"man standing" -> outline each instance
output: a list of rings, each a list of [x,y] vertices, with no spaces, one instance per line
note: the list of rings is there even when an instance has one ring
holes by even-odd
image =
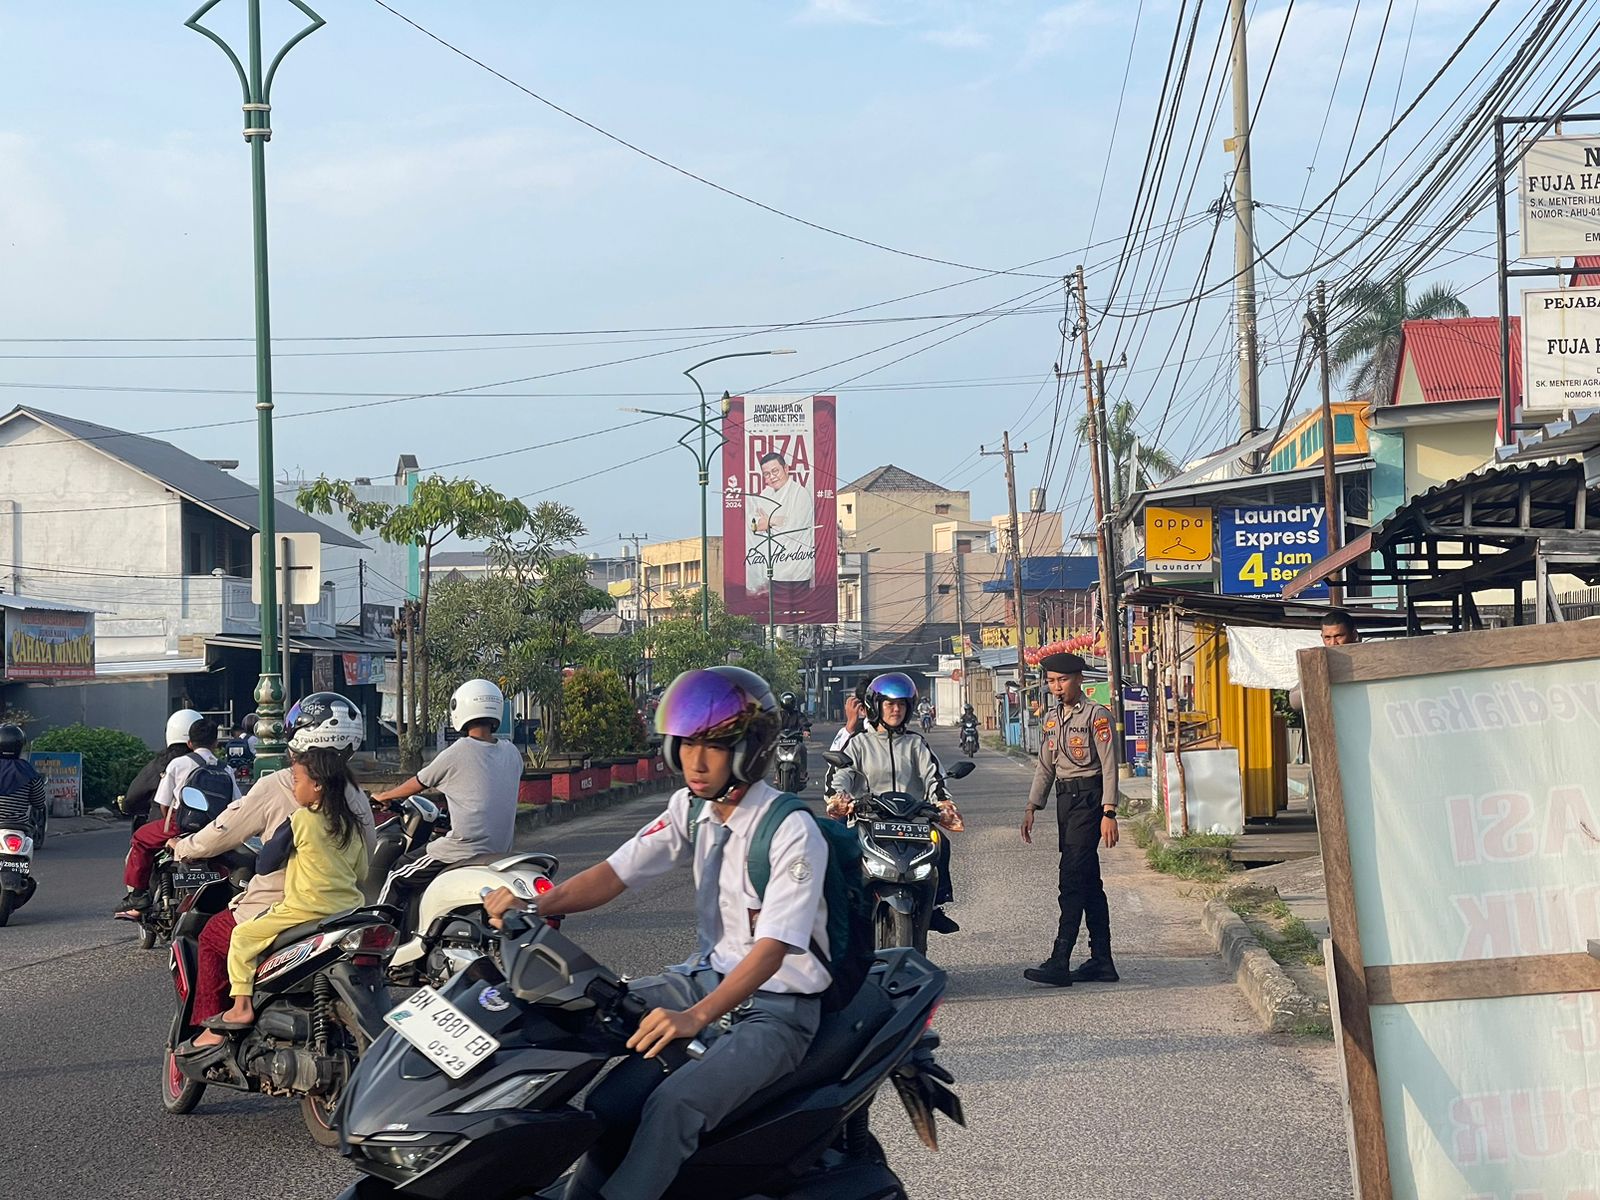
[[[815,544],[815,505],[809,490],[793,477],[783,457],[777,453],[766,453],[759,461],[765,487],[756,501],[757,512],[752,519],[752,531],[757,535],[771,532],[772,576],[774,584],[799,585],[779,592],[780,598],[793,599],[793,592],[809,589],[814,576]],[[755,594],[766,591],[766,561],[768,538],[754,538],[748,555],[747,590]]]
[[[1051,956],[1038,967],[1023,973],[1032,982],[1064,987],[1076,982],[1115,982],[1119,978],[1112,959],[1108,904],[1101,877],[1098,850],[1101,844],[1110,849],[1117,844],[1117,766],[1111,711],[1086,699],[1082,691],[1083,659],[1075,654],[1057,653],[1046,656],[1040,663],[1052,702],[1045,710],[1042,728],[1044,737],[1020,832],[1025,843],[1031,844],[1036,811],[1047,803],[1051,788],[1057,796],[1058,847],[1061,855],[1058,881],[1059,925]],[[1082,922],[1088,925],[1090,957],[1074,970],[1069,964]]]

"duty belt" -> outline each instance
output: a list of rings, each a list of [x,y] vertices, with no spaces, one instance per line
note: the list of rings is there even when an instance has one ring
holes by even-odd
[[[1066,779],[1058,778],[1055,782],[1055,788],[1058,795],[1067,794],[1072,794],[1091,790],[1097,792],[1103,790],[1103,777],[1100,773],[1089,777],[1077,777]]]

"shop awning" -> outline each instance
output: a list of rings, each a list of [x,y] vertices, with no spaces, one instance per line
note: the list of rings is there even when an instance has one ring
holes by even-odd
[[[293,633],[290,638],[291,651],[302,653],[354,653],[380,655],[393,655],[394,643],[360,635],[355,633],[342,632],[334,638]],[[244,635],[217,635],[206,639],[207,644],[221,647],[259,649],[261,639]]]

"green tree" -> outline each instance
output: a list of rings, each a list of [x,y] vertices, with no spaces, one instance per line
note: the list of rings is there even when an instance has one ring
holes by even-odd
[[[563,745],[596,757],[610,757],[643,750],[644,734],[642,723],[626,685],[620,676],[611,671],[579,669],[565,679],[562,687],[563,697],[560,734]]]
[[[428,648],[431,556],[435,548],[451,538],[474,540],[511,538],[532,526],[533,515],[525,504],[469,479],[448,480],[436,475],[418,481],[410,498],[404,505],[360,499],[352,482],[322,477],[300,489],[295,500],[304,512],[328,514],[337,509],[343,513],[356,533],[375,532],[385,543],[419,546],[423,558],[419,607],[419,645],[415,663],[421,686],[409,695],[402,749],[408,765],[420,763],[422,731],[419,724],[432,711]]]
[[[33,738],[30,749],[42,753],[79,753],[83,754],[84,802],[86,808],[113,806],[117,796],[125,791],[137,773],[150,761],[153,752],[137,737],[115,729],[74,724],[46,731]]]
[[[1330,364],[1336,373],[1347,374],[1346,385],[1351,399],[1370,395],[1376,403],[1387,403],[1394,387],[1398,363],[1402,323],[1407,320],[1466,317],[1469,310],[1452,284],[1437,283],[1413,298],[1408,295],[1406,276],[1398,275],[1390,282],[1365,281],[1342,292],[1338,306],[1356,313],[1330,349]]]
[[[699,593],[681,593],[674,598],[671,614],[641,633],[650,659],[654,685],[663,687],[681,672],[734,662],[760,675],[771,684],[775,692],[798,690],[803,656],[791,645],[780,642],[774,651],[763,646],[765,628],[744,617],[728,614],[719,597],[711,595],[710,630],[702,629],[699,610]]]
[[[1114,506],[1120,506],[1127,494],[1130,462],[1136,477],[1134,481],[1135,490],[1141,490],[1176,474],[1179,465],[1168,453],[1156,446],[1140,443],[1135,426],[1135,406],[1125,398],[1115,403],[1110,412],[1106,431],[1107,449],[1112,474],[1111,491]],[[1091,420],[1086,414],[1078,420],[1076,433],[1085,446],[1090,444]]]

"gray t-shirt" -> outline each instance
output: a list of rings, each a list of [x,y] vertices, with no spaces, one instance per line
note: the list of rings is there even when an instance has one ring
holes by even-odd
[[[448,836],[430,843],[429,857],[456,863],[480,855],[509,853],[513,846],[518,793],[523,761],[520,751],[510,742],[487,742],[463,736],[420,770],[416,777],[426,787],[442,790],[448,802],[451,830]]]

